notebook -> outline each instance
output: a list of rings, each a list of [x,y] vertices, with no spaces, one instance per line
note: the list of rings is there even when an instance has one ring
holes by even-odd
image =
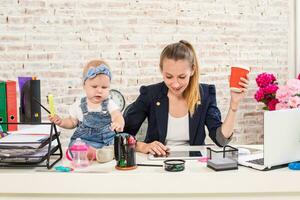
[[[287,110],[268,111],[264,112],[264,143],[263,152],[249,155],[239,156],[238,160],[239,164],[245,166],[260,170],[267,170],[285,166],[291,162],[300,161],[300,109],[285,109]]]

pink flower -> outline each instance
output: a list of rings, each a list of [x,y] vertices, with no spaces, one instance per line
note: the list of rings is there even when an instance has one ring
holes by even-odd
[[[288,87],[286,86],[279,86],[279,88],[276,92],[276,97],[279,101],[280,102],[287,102],[288,100],[291,95],[291,94]]]
[[[275,107],[276,109],[277,110],[288,109],[289,107],[287,103],[284,103],[280,102],[278,103],[277,103]]]
[[[300,80],[298,79],[291,79],[287,81],[287,85],[291,94],[296,95],[294,94],[300,93]]]
[[[288,80],[286,85],[284,86],[280,86],[276,93],[276,97],[279,101],[280,102],[276,109],[293,108],[295,108],[300,107],[300,80],[298,79],[291,79],[289,80]]]
[[[264,95],[264,91],[263,88],[259,88],[259,89],[255,94],[255,96],[254,96],[257,102],[258,102],[263,100],[265,93]]]
[[[272,99],[268,104],[268,108],[270,111],[275,110],[276,105],[279,101],[276,99]]]
[[[267,86],[263,88],[264,93],[267,94],[272,94],[276,93],[277,89],[278,91],[278,86],[273,84],[269,84],[271,85],[267,85]]]
[[[272,74],[264,73],[257,75],[256,81],[259,88],[256,92],[254,98],[259,102],[265,103],[265,107],[262,109],[269,110],[276,110],[294,108],[300,108],[300,74],[298,75],[298,79],[292,79],[288,80],[286,85],[278,87],[275,76]]]
[[[263,74],[259,74],[256,79],[256,82],[259,87],[265,87],[270,84],[273,84],[276,80],[275,76],[273,74],[265,73],[261,73]]]
[[[255,97],[256,101],[261,102],[265,104],[265,107],[262,109],[269,110],[274,110],[276,105],[278,102],[275,95],[278,88],[275,76],[273,74],[265,73],[261,73],[263,74],[259,74],[256,79],[256,82],[259,87],[254,96],[254,99]]]
[[[300,97],[296,96],[291,97],[289,98],[289,102],[288,102],[291,108],[296,108],[300,106]]]

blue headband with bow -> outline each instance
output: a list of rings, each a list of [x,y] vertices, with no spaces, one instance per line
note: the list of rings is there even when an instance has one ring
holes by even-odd
[[[88,79],[93,79],[95,77],[99,74],[103,74],[108,76],[110,80],[112,79],[112,75],[109,69],[105,64],[101,64],[101,65],[95,68],[89,68],[84,78],[84,82]]]

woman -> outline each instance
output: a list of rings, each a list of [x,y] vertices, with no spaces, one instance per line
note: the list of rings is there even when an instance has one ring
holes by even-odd
[[[208,129],[210,138],[219,146],[224,146],[230,141],[233,131],[235,118],[239,103],[246,93],[248,86],[248,79],[241,78],[240,84],[242,88],[240,93],[231,92],[230,108],[227,114],[225,121],[221,123],[221,114],[216,103],[216,93],[214,85],[203,84],[199,84],[199,67],[195,51],[191,44],[186,41],[180,41],[180,42],[167,45],[162,52],[160,58],[160,68],[163,78],[163,82],[147,86],[140,87],[140,94],[136,101],[131,105],[125,115],[125,126],[124,131],[134,135],[136,135],[141,125],[146,117],[148,120],[148,127],[146,137],[144,142],[137,142],[137,151],[144,153],[148,153],[161,155],[165,155],[168,148],[164,145],[182,145],[186,144],[193,145],[204,145],[205,135],[205,125]]]

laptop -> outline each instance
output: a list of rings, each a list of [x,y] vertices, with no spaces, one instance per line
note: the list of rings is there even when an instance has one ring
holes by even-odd
[[[250,155],[239,156],[238,160],[239,164],[245,166],[260,170],[268,170],[280,167],[282,167],[291,162],[300,161],[300,109],[288,109],[284,110],[268,111],[264,112],[264,141],[263,152]]]

